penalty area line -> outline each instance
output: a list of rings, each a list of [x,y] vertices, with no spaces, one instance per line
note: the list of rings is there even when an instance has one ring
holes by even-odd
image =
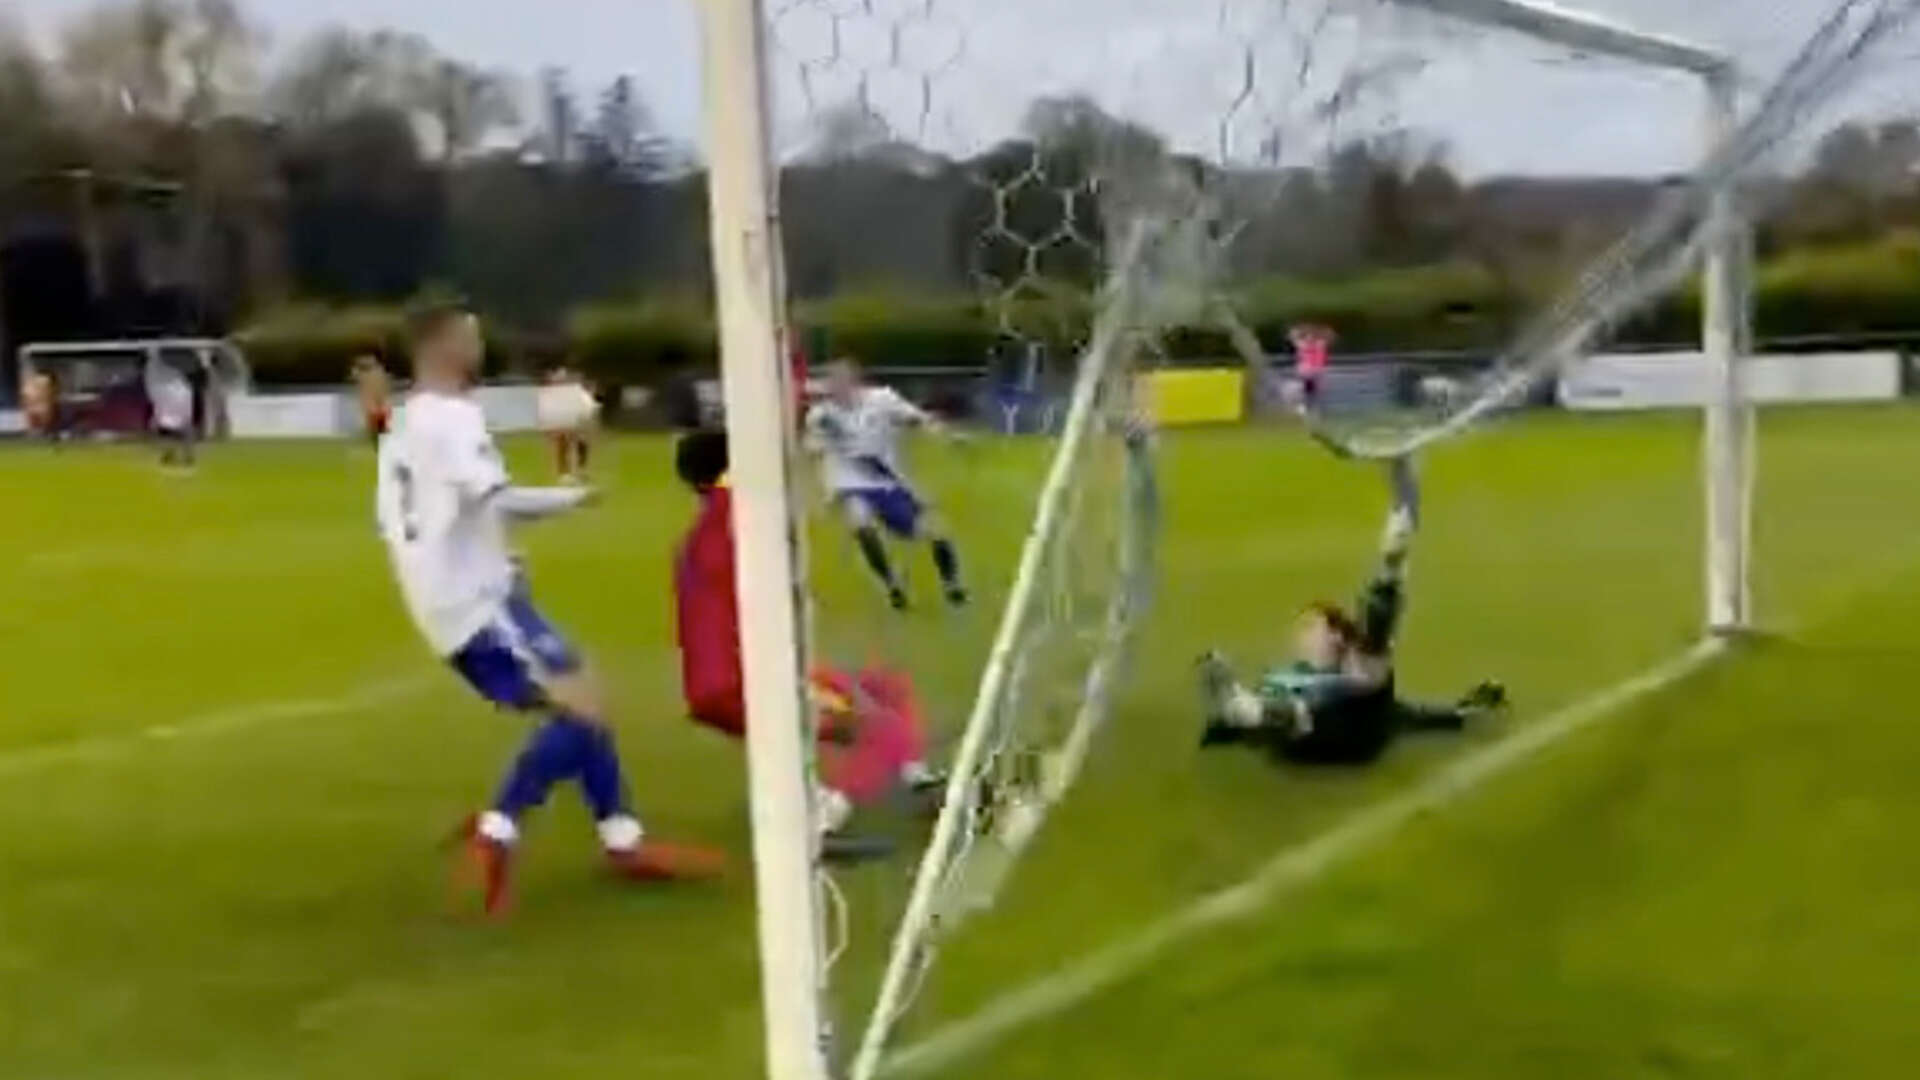
[[[1637,700],[1678,683],[1726,653],[1726,642],[1711,638],[1634,677],[1593,694],[1441,768],[1409,790],[1364,809],[1322,834],[1278,853],[1245,881],[1204,897],[1137,932],[1093,952],[995,1000],[976,1013],[941,1028],[887,1058],[880,1072],[890,1078],[916,1077],[935,1072],[993,1046],[1015,1030],[1063,1012],[1147,968],[1168,948],[1215,926],[1254,915],[1288,893],[1310,883],[1390,837],[1415,820],[1443,808],[1548,747],[1598,723]]]

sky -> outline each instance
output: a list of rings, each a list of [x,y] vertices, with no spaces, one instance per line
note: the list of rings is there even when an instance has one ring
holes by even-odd
[[[1278,116],[1294,153],[1309,153],[1333,137],[1408,125],[1443,138],[1455,164],[1471,173],[1661,173],[1686,169],[1699,155],[1704,105],[1697,82],[1616,62],[1574,58],[1502,35],[1469,33],[1403,17],[1318,21],[1322,0],[765,0],[773,16],[779,140],[786,150],[802,146],[816,111],[862,92],[897,131],[950,152],[978,149],[1014,129],[1027,101],[1042,93],[1086,92],[1111,110],[1148,122],[1186,149],[1217,157],[1247,154]],[[634,75],[662,127],[689,143],[698,143],[701,92],[694,0],[244,0],[279,50],[324,24],[420,32],[449,55],[528,76],[548,65],[565,66],[585,89],[623,73]],[[1733,49],[1763,72],[1775,67],[1833,0],[1560,0],[1654,30]],[[1401,72],[1331,123],[1305,116],[1305,103],[1326,99],[1349,74],[1375,64]],[[94,0],[0,0],[44,42]]]

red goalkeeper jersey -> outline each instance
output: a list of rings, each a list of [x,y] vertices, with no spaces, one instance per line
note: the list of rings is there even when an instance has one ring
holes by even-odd
[[[737,736],[745,730],[745,711],[733,539],[731,491],[723,484],[704,493],[699,514],[683,540],[676,562],[675,583],[678,640],[682,662],[683,690],[690,715],[697,721]]]

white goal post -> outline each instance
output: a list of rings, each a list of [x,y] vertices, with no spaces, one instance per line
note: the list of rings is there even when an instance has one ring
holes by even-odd
[[[787,429],[788,373],[780,345],[784,339],[785,305],[777,199],[778,167],[771,157],[764,0],[697,0],[704,38],[706,139],[713,252],[725,397],[731,426],[749,742],[767,1075],[773,1080],[829,1080],[834,1068],[822,995],[825,974],[817,845],[806,778],[806,720],[801,699],[803,586],[788,483],[793,466]],[[1733,194],[1719,195],[1713,209],[1704,285],[1704,347],[1717,391],[1706,408],[1702,458],[1706,501],[1707,627],[1718,634],[1744,631],[1751,621],[1747,582],[1753,439],[1739,362],[1747,337],[1747,238]],[[1703,160],[1735,126],[1739,85],[1731,60],[1716,52],[1537,0],[1393,0],[1402,5],[1616,59],[1697,76],[1704,86]]]
[[[1705,505],[1706,629],[1713,634],[1738,634],[1751,629],[1750,552],[1756,438],[1753,412],[1744,389],[1740,362],[1750,345],[1749,231],[1740,214],[1735,190],[1727,187],[1712,196],[1702,295],[1702,348],[1714,390],[1704,408],[1702,470]],[[1540,0],[1392,0],[1403,5],[1507,30],[1581,51],[1698,76],[1703,81],[1702,161],[1733,132],[1738,120],[1739,72],[1730,56],[1668,36],[1640,31],[1611,20]]]

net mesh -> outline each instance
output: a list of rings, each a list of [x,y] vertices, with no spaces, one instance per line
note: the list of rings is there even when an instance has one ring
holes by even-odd
[[[826,325],[832,352],[885,337],[865,319],[878,309],[967,324],[926,347],[941,363],[986,363],[983,409],[1000,429],[1050,433],[1058,493],[1042,487],[1026,592],[1010,597],[1001,653],[987,654],[985,632],[961,639],[990,674],[970,712],[973,747],[949,793],[950,826],[927,847],[920,896],[895,868],[853,882],[850,962],[834,975],[839,1017],[855,1028],[872,1015],[856,1075],[870,1075],[896,1021],[918,998],[934,949],[1002,892],[1044,813],[1070,786],[1112,701],[1117,658],[1140,608],[1153,503],[1138,378],[1169,363],[1243,367],[1247,406],[1297,421],[1343,456],[1398,455],[1465,432],[1553,391],[1553,378],[1608,345],[1698,339],[1700,298],[1687,289],[1731,202],[1749,220],[1782,206],[1836,124],[1908,115],[1914,0],[1822,0],[1756,18],[1743,3],[1590,0],[1578,7],[1699,43],[1730,59],[1735,120],[1709,153],[1701,76],[1460,18],[1502,6],[1471,0],[768,0],[767,12],[789,282],[800,321]],[[1296,329],[1325,325],[1334,340],[1324,383],[1310,399],[1293,383]],[[820,617],[824,637],[851,617],[829,600]],[[1434,351],[1409,356],[1402,342],[1416,332]],[[1618,174],[1665,175],[1663,187]]]

